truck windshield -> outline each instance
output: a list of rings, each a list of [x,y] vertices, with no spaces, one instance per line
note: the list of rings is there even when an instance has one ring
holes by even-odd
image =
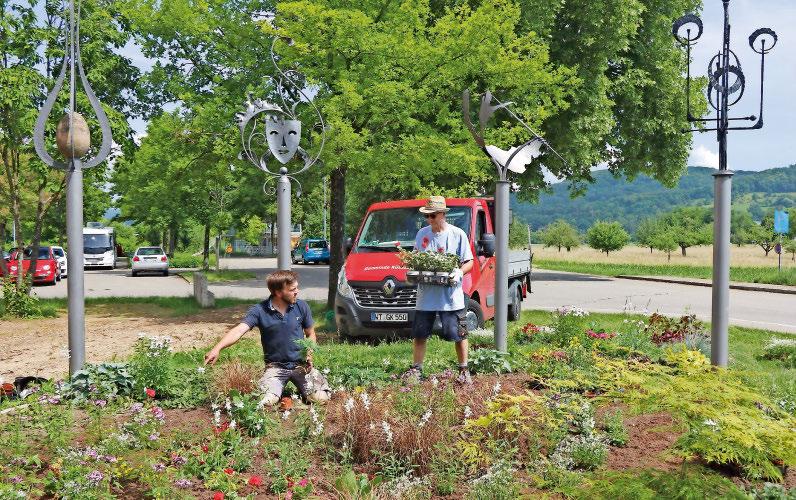
[[[100,254],[112,250],[110,235],[106,234],[84,234],[84,254]]]
[[[427,224],[423,215],[416,207],[405,208],[387,209],[370,212],[367,217],[357,244],[357,251],[397,251],[396,243],[397,241],[403,249],[410,250],[414,247],[415,239],[418,230]],[[464,230],[469,239],[470,233],[470,207],[452,207],[446,215],[446,221]]]

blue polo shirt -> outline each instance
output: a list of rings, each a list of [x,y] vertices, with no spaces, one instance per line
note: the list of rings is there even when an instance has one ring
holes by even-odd
[[[301,350],[295,341],[305,338],[303,330],[311,327],[314,323],[309,305],[304,300],[299,300],[294,304],[289,305],[284,315],[272,306],[270,296],[269,298],[251,307],[241,322],[252,328],[256,326],[259,328],[265,363],[280,363],[291,369],[302,361]]]

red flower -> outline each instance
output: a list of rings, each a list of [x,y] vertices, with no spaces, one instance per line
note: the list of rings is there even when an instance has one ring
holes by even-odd
[[[220,492],[215,492],[213,496],[213,500],[224,500],[225,496],[224,497],[224,493]]]
[[[257,487],[261,486],[263,484],[263,480],[260,476],[254,475],[255,476],[251,476],[248,482],[249,485]]]
[[[206,445],[202,445],[201,447],[202,451],[206,453],[207,451],[208,453],[208,446]]]
[[[234,471],[233,469],[228,467],[229,468],[225,468],[224,471],[227,475],[231,475],[235,472]]]
[[[400,245],[400,241],[397,241],[394,243],[395,247],[399,247],[400,249],[401,243]]]
[[[440,247],[436,250],[438,250],[438,253],[444,253],[444,249]]]
[[[145,388],[145,392],[147,397],[152,398],[154,398],[156,394],[155,390],[150,388]]]
[[[428,237],[424,237],[422,241],[422,246],[424,249],[428,247],[429,241]]]

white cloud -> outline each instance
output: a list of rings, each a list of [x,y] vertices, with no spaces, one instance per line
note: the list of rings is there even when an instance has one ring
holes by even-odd
[[[692,151],[688,161],[688,165],[693,166],[700,166],[718,169],[719,165],[719,157],[718,153],[715,153],[703,145],[697,145]]]

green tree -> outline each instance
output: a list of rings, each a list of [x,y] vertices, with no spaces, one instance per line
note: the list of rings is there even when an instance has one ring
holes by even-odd
[[[629,242],[630,236],[618,222],[612,222],[596,221],[588,230],[586,234],[586,242],[590,247],[600,251],[604,251],[608,255],[610,251],[620,250]]]
[[[661,221],[663,225],[671,230],[676,236],[678,245],[681,249],[682,256],[686,256],[686,249],[692,246],[711,244],[712,238],[712,212],[709,208],[701,207],[679,207],[662,216]]]
[[[752,242],[751,238],[757,225],[754,221],[749,211],[744,208],[733,208],[731,215],[731,243],[741,246],[741,245]]]
[[[243,221],[242,229],[239,233],[240,236],[249,243],[253,245],[260,245],[262,241],[266,228],[266,224],[262,220],[262,219],[256,216],[251,216]]]
[[[678,246],[678,240],[675,233],[672,230],[664,228],[660,228],[657,232],[653,233],[649,241],[650,246],[667,254],[667,261],[671,261],[671,252],[675,250]]]
[[[529,242],[529,226],[525,224],[517,217],[513,217],[509,229],[509,248],[514,249],[524,249],[528,248]]]
[[[660,231],[660,222],[654,218],[646,218],[641,222],[636,230],[635,237],[636,235],[636,240],[639,244],[650,248],[650,253],[652,253],[654,247],[653,240]]]
[[[557,247],[560,253],[562,246],[568,251],[580,245],[580,238],[577,229],[563,219],[559,219],[545,227],[540,235],[541,240],[545,247],[549,247],[553,246]]]
[[[787,240],[783,245],[783,252],[790,253],[792,256],[792,261],[796,261],[796,240]]]
[[[779,235],[774,232],[774,221],[773,212],[765,216],[759,225],[755,225],[748,233],[749,241],[761,247],[767,257],[779,240]]]

